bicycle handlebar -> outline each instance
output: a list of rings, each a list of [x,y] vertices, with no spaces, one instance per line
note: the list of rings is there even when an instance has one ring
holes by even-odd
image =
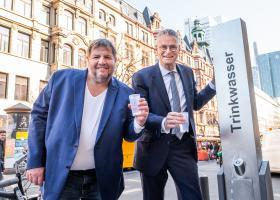
[[[19,165],[22,161],[26,159],[27,155],[28,154],[23,154],[22,156],[18,158],[15,162],[15,165]]]
[[[0,197],[2,197],[12,199],[16,199],[16,194],[15,196],[14,192],[12,192],[0,191]]]
[[[16,177],[13,178],[5,180],[1,180],[0,183],[0,188],[6,187],[11,185],[16,184],[19,182],[19,179]]]

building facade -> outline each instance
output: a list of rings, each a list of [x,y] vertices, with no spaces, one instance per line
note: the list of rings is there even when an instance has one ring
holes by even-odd
[[[280,96],[280,78],[279,80],[280,74],[280,51],[275,51],[277,52],[266,53],[268,54],[262,54],[257,56],[257,62],[259,70],[260,81],[261,85],[261,89],[266,93],[272,97],[279,98]]]
[[[152,13],[147,7],[141,12],[126,2],[121,0],[0,0],[0,57],[1,61],[0,68],[0,127],[5,129],[6,117],[5,108],[21,103],[31,108],[34,101],[49,79],[53,72],[60,69],[71,68],[85,69],[86,65],[86,50],[92,40],[99,38],[107,38],[115,44],[118,54],[116,70],[115,75],[124,82],[130,84],[132,74],[136,71],[157,61],[155,53],[155,43],[157,32],[162,29],[159,13]],[[205,51],[200,42],[194,42],[191,46],[185,43],[179,32],[181,50],[177,61],[193,68],[197,79],[198,89],[202,88],[213,78],[213,65],[205,56]],[[218,136],[216,100],[213,100],[194,116],[197,120],[197,132],[202,136]]]
[[[211,27],[219,24],[225,22],[225,19],[221,16],[217,16],[213,17],[209,16],[205,16],[207,17],[195,18],[192,17],[185,19],[184,26],[184,31],[189,40],[193,40],[194,39],[193,36],[192,31],[195,26],[195,20],[199,20],[201,27],[204,31],[205,33],[204,38],[205,36],[205,41],[209,44],[209,48],[208,46],[210,52],[213,53],[211,48],[212,34]]]
[[[212,79],[214,75],[214,68],[208,42],[206,40],[206,33],[201,25],[200,20],[196,19],[194,22],[193,27],[191,31],[193,41],[190,42],[190,48],[192,53],[193,63],[192,67],[194,71],[196,79],[197,87],[198,92],[205,87]],[[217,104],[216,97],[209,101],[202,109],[195,113],[195,117],[197,125],[197,132],[199,137],[210,139],[211,138],[215,140],[219,137],[218,118]]]

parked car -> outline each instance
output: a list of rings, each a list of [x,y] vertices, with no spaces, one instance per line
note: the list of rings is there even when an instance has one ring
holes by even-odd
[[[263,134],[262,145],[262,150],[263,160],[268,160],[269,162],[270,167],[270,171],[276,173],[280,173],[280,129],[277,129]]]

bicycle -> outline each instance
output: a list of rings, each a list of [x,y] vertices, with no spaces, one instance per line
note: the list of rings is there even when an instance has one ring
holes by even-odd
[[[24,153],[20,158],[16,160],[14,165],[16,172],[16,174],[14,178],[5,179],[0,181],[0,192],[0,200],[3,198],[7,199],[24,200],[35,200],[40,198],[40,194],[31,195],[27,192],[31,187],[32,184],[27,180],[25,175],[26,171],[26,169],[27,153]],[[12,186],[16,186],[12,189],[12,192],[11,189]]]

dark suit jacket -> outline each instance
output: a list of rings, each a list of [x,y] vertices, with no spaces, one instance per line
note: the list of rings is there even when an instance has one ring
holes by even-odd
[[[54,73],[48,84],[39,96],[34,104],[31,114],[31,123],[29,127],[29,136],[28,143],[29,147],[28,164],[28,169],[42,167],[46,168],[44,188],[44,199],[50,200],[54,200],[58,199],[64,186],[69,170],[76,154],[79,141],[84,100],[84,96],[87,74],[87,70],[83,71],[79,70],[61,70]],[[131,111],[127,106],[129,102],[128,96],[133,93],[133,90],[114,78],[112,78],[106,95],[100,123],[98,128],[97,137],[94,150],[97,180],[101,191],[101,196],[103,200],[114,200],[118,198],[124,188],[122,169],[123,156],[122,155],[122,144],[123,138],[130,141],[136,140],[140,136],[134,132],[133,119]]]
[[[134,167],[147,175],[156,175],[163,166],[168,154],[168,139],[167,134],[161,132],[161,125],[163,118],[167,116],[168,112],[171,112],[171,107],[160,69],[158,64],[145,68],[134,74],[133,79],[133,87],[136,93],[140,93],[147,101],[149,106],[150,112],[145,126],[147,131],[137,141],[136,152],[134,162]],[[208,84],[203,90],[198,93],[195,86],[195,82],[192,68],[181,65],[177,65],[177,70],[181,78],[184,91],[186,97],[187,109],[189,113],[190,127],[190,132],[193,136],[194,147],[196,147],[195,131],[195,123],[193,115],[193,110],[198,110],[204,106],[215,94],[215,90],[211,89]],[[195,154],[193,158],[197,159],[196,148],[194,149]]]

